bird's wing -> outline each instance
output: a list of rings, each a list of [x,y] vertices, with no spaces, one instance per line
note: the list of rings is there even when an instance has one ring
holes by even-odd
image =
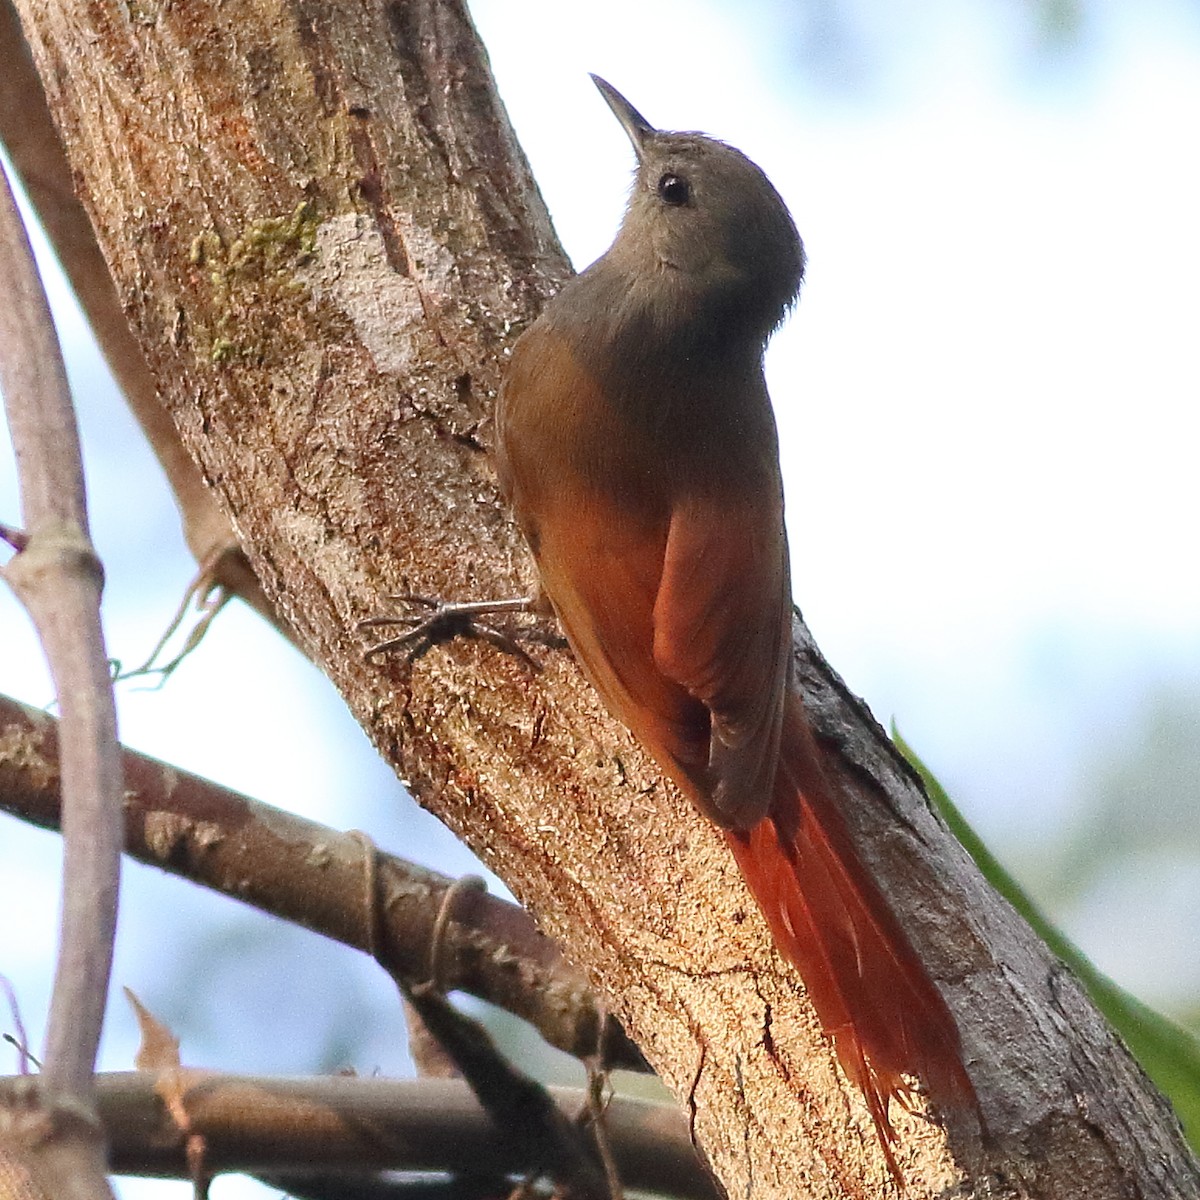
[[[537,556],[543,587],[552,603],[579,662],[611,711],[647,746],[690,792],[708,760],[709,712],[687,689],[664,673],[654,659],[654,604],[660,586],[667,539],[665,527],[641,522],[595,495],[563,494],[561,504],[540,514]]]
[[[683,504],[664,522],[640,523],[632,513],[597,496],[563,495],[561,504],[539,516],[538,557],[543,586],[584,669],[613,712],[649,747],[706,813],[723,825],[746,828],[762,817],[771,801],[790,651],[788,589],[781,517],[699,501]]]
[[[779,488],[763,481],[734,494],[685,498],[674,508],[654,611],[654,661],[659,670],[703,703],[710,713],[707,813],[722,825],[748,829],[765,814],[771,802],[790,665],[790,593],[787,552]]]

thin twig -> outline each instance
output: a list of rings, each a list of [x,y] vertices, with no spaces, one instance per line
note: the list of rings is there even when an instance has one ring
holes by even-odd
[[[63,716],[62,763],[64,883],[60,947],[51,1006],[42,1086],[47,1094],[82,1117],[91,1111],[91,1077],[105,1008],[115,928],[121,842],[121,781],[114,706],[99,616],[102,570],[89,538],[78,432],[60,351],[32,252],[6,176],[0,178],[0,275],[8,291],[0,311],[0,380],[18,465],[23,524],[30,541],[2,570],[29,612],[44,646]]]
[[[161,687],[198,647],[221,612],[232,597],[232,593],[213,577],[211,564],[204,563],[189,583],[172,617],[153,648],[140,665],[127,671],[122,670],[115,675],[113,682],[118,683],[151,676],[157,676],[156,687]],[[184,638],[182,647],[165,661],[160,661],[166,652],[166,646],[183,626],[193,605],[197,616]]]
[[[610,1200],[624,1200],[624,1186],[613,1153],[607,1123],[607,1112],[608,1100],[605,1096],[605,1088],[609,1081],[605,1043],[605,1026],[602,1022],[595,1054],[587,1058],[587,1108],[581,1116],[590,1118],[592,1133],[608,1186]]]
[[[0,272],[9,294],[0,311],[0,379],[17,460],[27,546],[4,567],[4,575],[29,610],[47,653],[63,718],[61,739],[65,891],[61,951],[52,1002],[44,1078],[48,1088],[84,1098],[91,1073],[105,1004],[115,921],[120,848],[120,774],[113,703],[98,611],[103,572],[89,540],[80,448],[66,376],[48,306],[7,177],[0,181]]]
[[[21,1075],[30,1075],[30,1064],[36,1061],[28,1049],[28,1036],[22,1018],[16,992],[7,976],[0,975],[0,988],[7,1000],[14,1029],[14,1035],[5,1035],[5,1039],[16,1047],[18,1054],[18,1069]]]

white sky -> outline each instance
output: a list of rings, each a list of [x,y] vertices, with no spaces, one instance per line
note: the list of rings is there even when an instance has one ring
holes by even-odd
[[[625,138],[586,77],[604,74],[659,126],[700,128],[742,147],[764,166],[794,210],[811,265],[799,312],[775,341],[768,365],[781,428],[797,598],[826,653],[886,724],[893,716],[980,828],[1003,845],[1037,846],[1076,814],[1076,765],[1117,733],[1144,696],[1164,681],[1200,691],[1200,577],[1194,532],[1200,505],[1200,289],[1200,15],[1184,2],[1098,6],[1080,44],[1063,59],[1035,51],[1026,6],[862,3],[851,7],[854,37],[814,69],[766,6],[615,0],[587,7],[552,0],[479,0],[473,5],[505,98],[566,245],[580,266],[605,249],[619,218],[632,161]],[[459,872],[468,868],[447,837],[410,829],[380,768],[308,670],[245,615],[229,615],[206,648],[162,693],[124,695],[121,720],[127,741],[262,797],[373,835]],[[75,350],[97,532],[110,572],[108,615],[111,652],[130,661],[150,645],[190,570],[154,476],[126,439],[125,422],[95,385],[95,359]],[[1072,928],[1103,966],[1150,997],[1179,1001],[1200,979],[1179,969],[1200,882],[1192,868],[1176,874],[1159,909],[1132,908],[1131,888],[1109,884],[1102,907],[1077,911]],[[0,969],[16,979],[29,1025],[37,1030],[49,982],[54,840],[0,822],[0,905],[33,902],[30,923],[6,922]],[[117,978],[153,995],[164,971],[185,973],[197,945],[172,924],[226,912],[149,873],[130,877]],[[0,690],[40,704],[49,694],[23,621],[5,595],[0,598]],[[310,1006],[343,995],[342,964],[300,990]],[[211,1022],[217,1048],[248,1018],[234,996]],[[115,1010],[110,1066],[128,1062],[129,1019]],[[0,518],[16,520],[10,460],[0,457]],[[380,1019],[391,999],[372,992],[355,1020]],[[390,1063],[384,1032],[363,1061]],[[266,1056],[271,1069],[307,1069],[307,1063]],[[248,1194],[239,1183],[221,1182],[214,1195]],[[81,344],[67,316],[67,345]]]

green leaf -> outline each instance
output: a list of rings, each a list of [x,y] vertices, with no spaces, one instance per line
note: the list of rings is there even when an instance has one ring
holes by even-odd
[[[988,849],[955,806],[940,783],[901,736],[893,723],[892,734],[896,746],[919,774],[932,803],[990,883],[1011,904],[1084,985],[1097,1007],[1115,1028],[1148,1075],[1172,1103],[1193,1149],[1200,1152],[1200,1042],[1184,1029],[1149,1008],[1098,970],[1070,940],[1051,924]]]

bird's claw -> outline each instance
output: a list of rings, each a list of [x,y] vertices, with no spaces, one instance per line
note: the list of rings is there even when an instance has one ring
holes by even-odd
[[[369,662],[390,653],[403,652],[405,664],[410,665],[433,647],[461,636],[483,640],[520,659],[537,673],[541,667],[510,634],[478,618],[494,609],[486,602],[455,603],[417,594],[402,594],[387,597],[391,602],[416,606],[425,612],[377,616],[358,621],[356,628],[363,630],[392,626],[406,626],[403,632],[369,647],[364,653],[364,659]],[[502,602],[499,611],[511,611],[511,602]]]

